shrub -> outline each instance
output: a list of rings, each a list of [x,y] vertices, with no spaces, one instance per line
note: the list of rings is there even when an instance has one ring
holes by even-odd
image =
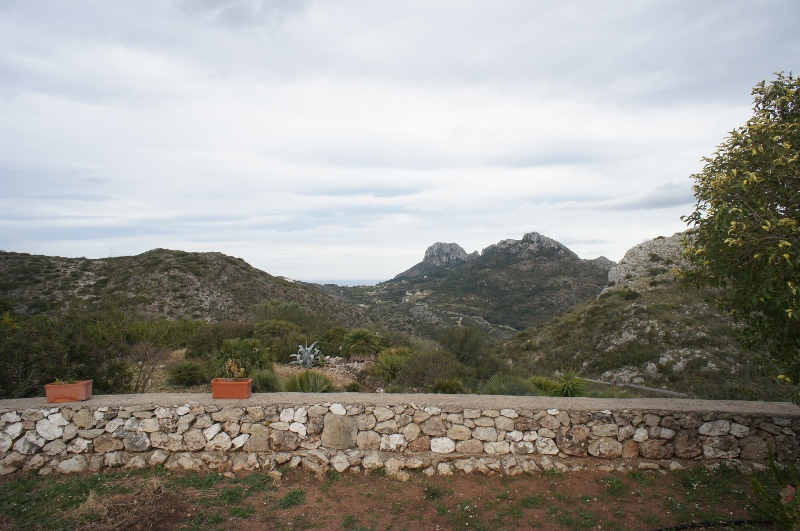
[[[194,361],[186,361],[175,365],[168,369],[168,379],[171,384],[186,387],[203,384],[209,381],[205,367],[201,363]]]
[[[617,295],[624,300],[633,300],[638,298],[642,295],[638,292],[629,288],[623,288],[616,291]]]
[[[453,354],[438,350],[436,351],[423,351],[410,354],[406,363],[397,375],[396,382],[400,385],[407,388],[425,389],[429,387],[438,379],[442,379],[463,376],[466,372],[465,367],[458,363]]]
[[[258,339],[231,339],[223,341],[220,349],[214,352],[211,363],[213,374],[219,377],[225,374],[225,366],[228,360],[233,360],[239,368],[244,369],[244,375],[246,376],[263,369],[271,368],[272,361],[268,350],[264,348]]]
[[[508,374],[504,374],[498,373],[493,376],[480,387],[479,394],[496,395],[525,396],[532,396],[538,394],[535,386],[529,381],[519,377]]]
[[[301,328],[296,324],[291,322],[279,320],[267,320],[255,324],[254,329],[253,336],[262,342],[262,345],[272,353],[274,361],[285,363],[290,363],[292,360],[291,355],[297,352],[298,345],[305,342],[306,338],[303,333]]]
[[[446,379],[437,379],[429,389],[427,392],[441,394],[463,394],[467,392],[461,380],[454,378],[448,378]]]
[[[344,387],[344,391],[349,392],[359,392],[361,391],[361,387],[359,383],[357,382],[350,382]]]
[[[254,392],[261,393],[278,392],[282,389],[281,380],[279,376],[271,369],[263,369],[253,373],[251,376],[253,381],[252,385],[252,389]]]
[[[333,392],[336,390],[331,380],[325,375],[319,372],[311,370],[306,370],[289,376],[283,383],[283,390],[289,392],[320,393]]]
[[[409,351],[404,348],[392,348],[381,351],[376,360],[372,369],[375,376],[387,382],[394,381],[407,362],[409,357]]]

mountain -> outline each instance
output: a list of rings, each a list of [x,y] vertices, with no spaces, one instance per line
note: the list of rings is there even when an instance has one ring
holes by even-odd
[[[0,296],[12,300],[16,312],[25,315],[57,311],[77,301],[95,302],[112,296],[126,308],[141,315],[157,318],[181,318],[207,320],[244,320],[251,305],[273,299],[301,304],[312,312],[326,315],[333,324],[352,327],[365,323],[368,319],[364,310],[305,285],[270,275],[251,266],[241,259],[214,252],[198,253],[160,249],[155,249],[136,256],[97,259],[53,257],[0,251]]]
[[[422,261],[390,280],[371,287],[347,288],[320,286],[328,292],[362,305],[373,319],[391,328],[422,336],[433,336],[437,328],[458,324],[477,326],[495,338],[507,338],[515,332],[546,321],[587,299],[597,296],[606,285],[608,272],[613,263],[607,259],[583,260],[564,245],[532,231],[520,240],[508,239],[489,246],[480,253],[468,254],[456,243],[435,243],[427,249]]]
[[[774,379],[778,373],[760,354],[742,350],[737,338],[737,326],[728,315],[719,312],[713,303],[717,292],[684,286],[674,273],[685,265],[681,245],[682,233],[669,237],[660,237],[633,247],[608,273],[609,285],[602,292],[549,321],[517,335],[506,343],[504,353],[512,362],[540,374],[565,368],[578,369],[584,376],[686,392],[704,398],[733,399],[784,399],[787,390]]]

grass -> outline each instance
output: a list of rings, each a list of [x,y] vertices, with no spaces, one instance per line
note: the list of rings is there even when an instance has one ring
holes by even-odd
[[[263,529],[342,529],[354,531],[442,528],[458,530],[533,529],[576,530],[597,528],[635,531],[701,522],[760,519],[749,503],[750,478],[727,466],[711,471],[700,467],[673,472],[636,470],[608,473],[573,472],[554,475],[540,474],[510,477],[506,475],[434,477],[413,474],[409,484],[378,476],[328,473],[316,478],[298,470],[288,470],[277,484],[267,474],[257,473],[232,478],[216,473],[176,473],[161,469],[138,471],[112,471],[96,475],[4,478],[0,480],[0,529],[102,529],[128,513],[139,522],[159,522],[159,529],[226,529],[234,525],[233,520],[246,520]],[[768,529],[762,524],[753,524],[752,529]]]

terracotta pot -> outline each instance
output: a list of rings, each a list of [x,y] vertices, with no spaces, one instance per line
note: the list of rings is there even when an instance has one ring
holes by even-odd
[[[212,391],[212,397],[215,399],[245,399],[250,398],[251,394],[252,382],[252,378],[239,378],[235,379],[223,378],[216,378],[211,381]]]
[[[53,383],[45,385],[45,389],[47,402],[55,403],[62,402],[84,401],[91,398],[93,380],[86,380],[73,383]]]

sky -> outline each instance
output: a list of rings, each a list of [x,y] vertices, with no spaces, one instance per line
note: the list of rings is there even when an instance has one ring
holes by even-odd
[[[422,260],[426,248],[435,242],[458,242],[468,253],[534,231],[563,243],[583,258],[605,257],[617,261],[636,244],[686,229],[680,217],[693,211],[692,177],[728,134],[752,116],[752,86],[779,71],[800,73],[800,7],[795,0],[597,0],[577,1],[495,0],[151,0],[0,1],[0,250],[84,258],[135,255],[156,248],[220,252],[241,258],[267,273],[308,281],[388,280]]]

